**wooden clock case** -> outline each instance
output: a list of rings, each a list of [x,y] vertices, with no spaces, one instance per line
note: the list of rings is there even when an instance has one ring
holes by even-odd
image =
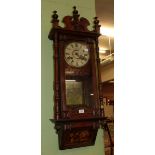
[[[53,41],[53,46],[54,52],[53,56],[54,62],[54,119],[49,119],[55,123],[55,128],[58,135],[59,147],[60,150],[87,146],[94,145],[95,143],[97,132],[100,126],[100,121],[103,121],[104,117],[103,102],[100,77],[100,62],[98,50],[98,38],[100,35],[100,28],[99,21],[96,16],[94,19],[94,28],[91,32],[87,28],[89,21],[83,17],[79,18],[79,14],[75,7],[73,7],[73,16],[66,16],[63,18],[64,28],[59,26],[58,16],[56,11],[53,12],[52,19],[52,28],[49,34],[49,39]],[[88,47],[90,55],[90,59],[85,66],[79,68],[70,66],[65,62],[64,58],[64,54],[65,48],[68,44],[73,42],[86,43]],[[89,101],[92,102],[87,104],[82,101],[82,104],[68,105],[66,102],[66,85],[65,81],[75,79],[82,82],[84,89],[87,90],[90,84],[93,91],[92,101],[90,97]]]

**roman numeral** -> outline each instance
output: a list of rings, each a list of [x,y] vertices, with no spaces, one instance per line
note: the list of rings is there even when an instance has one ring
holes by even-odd
[[[66,58],[68,59],[72,59],[74,58],[70,56],[68,57]]]
[[[70,48],[66,48],[66,49],[71,50]]]

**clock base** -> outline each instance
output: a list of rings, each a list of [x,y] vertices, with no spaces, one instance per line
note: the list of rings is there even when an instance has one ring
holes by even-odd
[[[55,124],[55,129],[57,130],[59,145],[59,149],[62,150],[75,148],[80,147],[90,146],[95,144],[95,142],[99,126],[99,123],[95,121],[94,122],[90,121],[82,121],[77,122],[72,122],[60,123],[60,122]]]

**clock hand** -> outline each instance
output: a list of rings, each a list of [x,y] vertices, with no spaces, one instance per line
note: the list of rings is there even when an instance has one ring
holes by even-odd
[[[82,60],[87,60],[85,56],[80,55],[79,58]]]
[[[78,58],[77,59],[81,58],[80,57],[79,53],[75,53],[75,54]]]
[[[78,54],[80,53],[75,53],[75,54],[78,58],[77,59],[85,60],[86,61],[87,60],[85,56],[81,55]]]

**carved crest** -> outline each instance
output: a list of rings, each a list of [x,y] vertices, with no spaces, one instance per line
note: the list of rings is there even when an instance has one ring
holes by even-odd
[[[77,11],[75,5],[73,8],[72,16],[65,16],[62,21],[63,22],[65,26],[64,25],[64,29],[78,31],[82,31],[86,32],[89,31],[87,27],[91,24],[90,23],[86,18],[82,17],[81,18],[79,13],[78,15],[78,9]],[[53,23],[53,28],[55,28],[59,27],[61,28],[59,25],[58,14],[57,16],[57,11],[54,11],[52,16],[52,20],[51,23]],[[94,19],[93,33],[94,32],[100,33],[100,28],[99,21],[96,16]]]

